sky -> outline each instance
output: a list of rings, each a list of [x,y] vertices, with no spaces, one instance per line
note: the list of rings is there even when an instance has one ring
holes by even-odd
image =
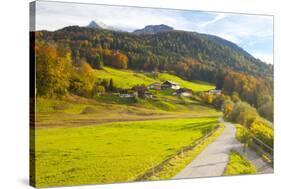
[[[255,57],[267,63],[273,64],[273,16],[258,15],[238,14],[200,11],[177,10],[171,9],[164,9],[116,6],[97,5],[89,4],[65,3],[59,2],[37,1],[36,4],[36,30],[48,30],[53,31],[68,26],[72,25],[87,26],[92,20],[121,30],[130,32],[139,29],[143,28],[147,25],[165,24],[170,26],[177,30],[191,31],[215,35],[223,38],[235,43]]]

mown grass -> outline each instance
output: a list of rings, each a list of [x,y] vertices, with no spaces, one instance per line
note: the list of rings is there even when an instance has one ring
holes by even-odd
[[[162,82],[166,80],[170,80],[176,82],[182,86],[180,87],[184,87],[189,88],[195,91],[205,91],[216,88],[215,87],[215,86],[211,84],[204,83],[195,81],[193,82],[188,81],[184,80],[177,76],[171,74],[165,73],[160,73],[153,77],[150,77],[149,74],[135,72],[128,70],[119,70],[107,67],[105,67],[101,70],[94,70],[94,74],[98,77],[96,78],[105,79],[113,79],[114,82],[117,87],[122,88],[130,88],[136,85],[140,85],[143,84],[147,86],[148,85],[157,82]]]
[[[168,157],[174,154],[183,147],[190,145],[204,135],[206,129],[214,128],[217,124],[217,118],[190,118],[188,119],[168,119],[148,121],[122,122],[109,123],[92,126],[63,128],[52,128],[36,129],[36,183],[37,187],[71,185],[97,183],[102,183],[125,182],[135,180],[137,176],[142,174],[151,167],[160,163]]]
[[[237,152],[234,152],[234,151],[230,153],[229,161],[224,172],[224,175],[233,175],[250,174],[256,174],[257,172],[257,170],[255,166],[248,160]]]

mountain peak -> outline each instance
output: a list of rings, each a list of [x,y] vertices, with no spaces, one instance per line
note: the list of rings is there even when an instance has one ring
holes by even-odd
[[[164,24],[159,24],[161,25],[148,25],[146,26],[142,29],[135,30],[133,33],[138,34],[153,34],[157,33],[170,31],[174,30],[173,28],[169,26]]]
[[[92,20],[88,25],[87,27],[97,29],[102,29],[103,27],[99,25],[96,21]]]
[[[114,31],[122,31],[121,29],[117,28],[107,25],[100,21],[98,21],[92,20],[88,25],[87,27],[89,28],[98,29],[104,29]]]

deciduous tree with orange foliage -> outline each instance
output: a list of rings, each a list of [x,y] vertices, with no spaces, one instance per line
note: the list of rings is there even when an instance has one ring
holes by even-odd
[[[35,47],[36,55],[36,83],[37,95],[45,96],[50,97],[60,97],[67,94],[67,90],[69,86],[69,82],[71,65],[71,53],[67,50],[63,53],[59,53],[55,45],[50,43],[43,43],[37,42]]]

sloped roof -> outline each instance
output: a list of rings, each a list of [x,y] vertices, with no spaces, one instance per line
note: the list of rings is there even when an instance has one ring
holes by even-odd
[[[163,83],[167,82],[174,85],[179,85],[179,84],[173,81],[167,80],[163,82]]]

